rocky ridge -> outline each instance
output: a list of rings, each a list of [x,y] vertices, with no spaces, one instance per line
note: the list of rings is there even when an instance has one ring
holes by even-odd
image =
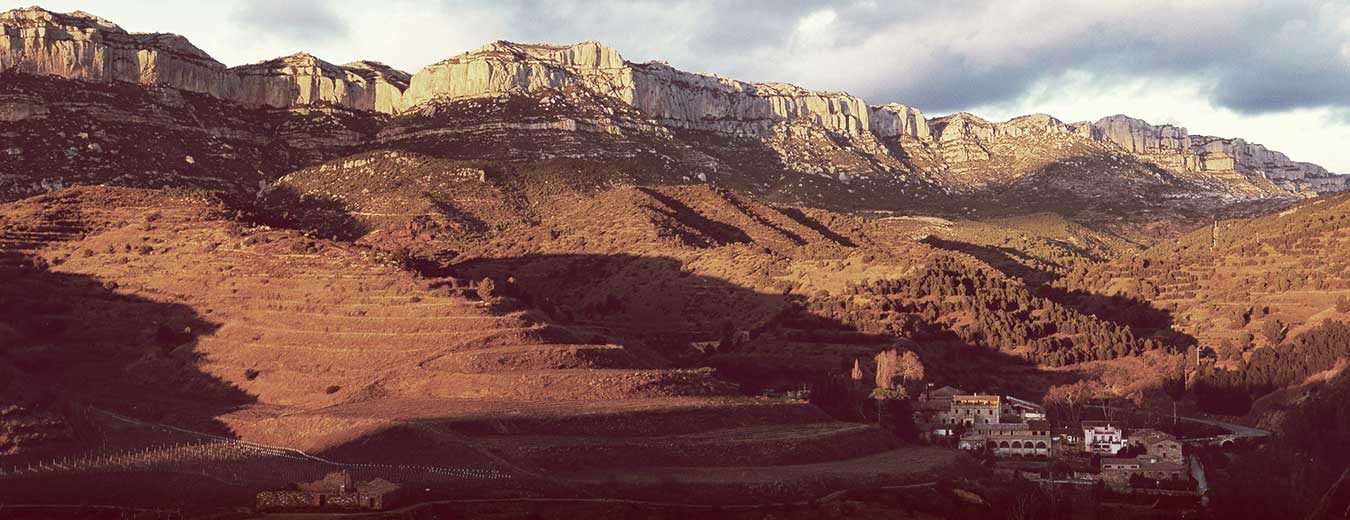
[[[0,39],[0,68],[86,80],[160,84],[254,106],[283,108],[329,106],[393,115],[422,111],[430,101],[508,95],[550,96],[558,92],[582,90],[622,102],[661,127],[758,140],[776,150],[787,167],[803,173],[845,174],[935,172],[955,189],[984,186],[1036,173],[1052,163],[1087,153],[1127,155],[1180,175],[1197,177],[1222,192],[1242,196],[1305,194],[1346,189],[1346,178],[1243,140],[1194,135],[1174,125],[1155,125],[1122,115],[1068,124],[1043,113],[994,123],[966,113],[928,119],[918,109],[897,103],[875,105],[843,92],[817,92],[783,83],[749,83],[715,75],[681,71],[663,62],[632,63],[609,47],[593,40],[572,45],[523,44],[499,41],[431,65],[412,76],[373,61],[335,65],[303,53],[228,69],[178,35],[129,33],[107,20],[82,12],[60,14],[33,7],[0,13],[5,38]],[[793,135],[814,135],[800,130],[803,122],[836,137],[855,154],[871,157],[865,171],[812,164],[794,168],[814,139],[793,144]],[[615,131],[606,125],[580,125],[580,131]]]
[[[331,104],[358,110],[389,112],[400,110],[399,98],[407,82],[407,75],[374,62],[360,62],[347,66],[336,66],[303,53],[229,69],[181,36],[161,33],[129,33],[112,22],[84,12],[54,13],[35,6],[0,12],[0,69],[98,82],[118,81],[149,85],[161,84],[249,105],[284,108],[322,104]]]

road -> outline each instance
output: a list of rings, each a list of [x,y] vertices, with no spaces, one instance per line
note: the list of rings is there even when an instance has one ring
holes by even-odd
[[[1230,423],[1209,419],[1182,416],[1178,419],[1190,422],[1204,424],[1225,429],[1229,431],[1235,436],[1243,438],[1262,438],[1272,436],[1271,432],[1264,430],[1237,424]]]

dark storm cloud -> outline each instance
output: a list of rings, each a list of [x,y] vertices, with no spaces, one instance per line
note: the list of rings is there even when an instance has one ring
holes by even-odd
[[[331,8],[330,3],[319,0],[247,0],[239,3],[239,7],[234,16],[235,21],[254,31],[260,36],[313,44],[347,36],[349,32],[348,26]]]

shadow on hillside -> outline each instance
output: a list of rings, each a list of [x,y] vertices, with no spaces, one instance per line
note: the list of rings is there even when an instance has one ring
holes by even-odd
[[[20,384],[0,388],[5,401],[71,405],[77,402],[151,422],[162,422],[225,435],[229,430],[212,419],[255,400],[243,391],[201,370],[202,356],[194,350],[199,337],[212,334],[219,327],[186,305],[153,301],[119,292],[116,285],[90,276],[55,272],[45,269],[0,267],[0,318],[0,367],[11,366]],[[89,436],[92,432],[75,430],[76,436]]]
[[[646,188],[637,188],[642,192],[658,201],[669,209],[668,212],[657,207],[657,210],[686,226],[700,231],[720,243],[748,243],[752,241],[751,237],[742,230],[734,226],[706,218],[683,203],[654,189]],[[693,245],[700,247],[707,247],[714,244],[702,239]]]
[[[800,208],[790,207],[777,208],[779,212],[788,217],[799,224],[809,228],[819,233],[823,236],[839,245],[846,247],[856,247],[856,244],[850,239],[838,234],[823,224],[805,214]]]
[[[1082,291],[1071,291],[1052,286],[1061,276],[1056,274],[1031,267],[1017,260],[1029,258],[1025,253],[1007,248],[977,245],[964,242],[948,240],[930,236],[922,241],[934,247],[970,255],[988,264],[1008,276],[1022,280],[1034,294],[1088,315],[1126,327],[1137,337],[1143,339],[1153,338],[1177,351],[1184,351],[1198,342],[1194,337],[1173,330],[1174,319],[1170,311],[1154,307],[1150,302],[1131,297],[1116,295],[1105,295]]]
[[[554,321],[590,335],[625,344],[648,346],[679,366],[715,366],[721,376],[741,385],[743,391],[754,394],[766,389],[792,389],[830,376],[847,374],[856,358],[869,363],[874,354],[891,346],[905,346],[934,361],[932,374],[944,384],[960,384],[992,390],[1000,373],[1011,372],[1061,383],[1065,372],[1042,372],[1026,359],[988,349],[972,347],[938,324],[927,324],[913,341],[884,334],[870,333],[807,308],[807,299],[801,295],[747,288],[718,278],[695,275],[678,259],[656,256],[575,254],[571,255],[533,255],[509,258],[471,260],[454,265],[456,275],[469,279],[515,280],[508,291],[549,314]],[[751,349],[723,346],[728,332],[746,331]],[[1049,386],[1033,382],[1024,389],[1007,387],[1019,395],[1037,398]],[[1001,370],[966,371],[972,365]],[[707,352],[690,347],[699,342]]]
[[[347,203],[324,195],[303,193],[288,185],[277,185],[256,200],[235,199],[226,202],[236,211],[241,219],[256,224],[316,232],[320,237],[344,241],[354,241],[368,234],[373,229],[359,217]]]

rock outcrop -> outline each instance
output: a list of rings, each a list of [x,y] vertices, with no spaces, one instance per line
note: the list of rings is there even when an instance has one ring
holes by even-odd
[[[869,124],[873,132],[880,138],[908,137],[923,140],[931,140],[932,134],[928,122],[918,109],[897,103],[890,103],[883,105],[874,105],[869,107]]]
[[[120,81],[148,85],[165,85],[181,90],[206,94],[247,105],[283,108],[322,105],[333,105],[358,110],[394,113],[402,110],[402,91],[407,88],[408,75],[375,62],[358,62],[350,66],[337,66],[303,53],[228,69],[184,38],[173,34],[131,34],[110,21],[82,12],[63,14],[32,7],[0,13],[0,28],[5,36],[0,39],[0,69],[98,82]]]
[[[1101,119],[1091,125],[1092,138],[1112,143],[1125,150],[1152,160],[1160,166],[1182,171],[1229,173],[1235,172],[1244,176],[1270,180],[1290,191],[1339,191],[1347,188],[1347,177],[1335,175],[1315,164],[1293,161],[1285,154],[1270,150],[1262,145],[1249,143],[1242,139],[1189,134],[1186,128],[1172,125],[1152,125],[1142,120],[1122,115],[1116,115]]]
[[[463,97],[516,92],[537,92],[581,87],[622,100],[666,126],[747,135],[767,135],[775,123],[806,119],[845,135],[858,135],[869,130],[869,109],[862,99],[842,93],[820,93],[781,83],[746,83],[715,75],[684,72],[659,62],[640,64],[628,63],[613,49],[591,40],[570,46],[530,45],[500,41],[427,67],[413,77],[404,98],[408,107],[439,97]]]
[[[350,66],[337,66],[305,53],[304,52],[254,64],[230,68],[229,72],[238,78],[238,90],[232,94],[233,99],[247,104],[280,107],[335,105],[357,110],[394,113],[402,110],[402,91],[407,86],[407,75],[375,62],[357,62]]]
[[[1198,159],[1193,149],[1191,140],[1185,128],[1168,125],[1152,125],[1142,120],[1122,115],[1116,115],[1103,118],[1092,124],[1094,138],[1113,143],[1131,153],[1152,158],[1157,162],[1164,166],[1182,170],[1198,170]]]
[[[224,66],[180,36],[169,34],[133,34],[106,20],[84,12],[60,14],[33,7],[0,12],[0,69],[94,81],[121,81],[142,84],[167,84],[183,90],[228,98],[237,84]]]
[[[1116,115],[1093,122],[1066,123],[1041,113],[996,123],[965,113],[927,119],[918,109],[900,104],[869,105],[861,98],[840,92],[817,92],[784,83],[749,83],[711,74],[684,72],[662,62],[631,63],[610,47],[591,40],[573,45],[523,44],[499,41],[428,66],[413,76],[376,62],[363,61],[338,66],[303,53],[228,69],[180,36],[165,34],[131,34],[109,21],[84,13],[57,14],[33,7],[0,13],[0,69],[92,81],[162,85],[249,105],[275,107],[335,107],[394,115],[436,112],[437,101],[522,95],[542,101],[562,92],[609,115],[591,114],[586,120],[614,119],[616,103],[624,105],[623,124],[579,124],[575,121],[540,121],[531,124],[611,133],[651,127],[667,138],[672,130],[707,132],[726,138],[744,138],[773,150],[780,162],[802,173],[845,171],[866,174],[851,166],[806,163],[833,160],[807,149],[831,140],[844,156],[871,156],[863,170],[889,174],[897,172],[963,172],[951,182],[981,184],[990,177],[1014,178],[1076,153],[1126,154],[1183,176],[1230,179],[1244,185],[1244,195],[1269,190],[1303,193],[1345,189],[1346,178],[1243,140],[1190,135],[1185,128]],[[2,119],[22,118],[37,110],[16,97],[0,108]]]

